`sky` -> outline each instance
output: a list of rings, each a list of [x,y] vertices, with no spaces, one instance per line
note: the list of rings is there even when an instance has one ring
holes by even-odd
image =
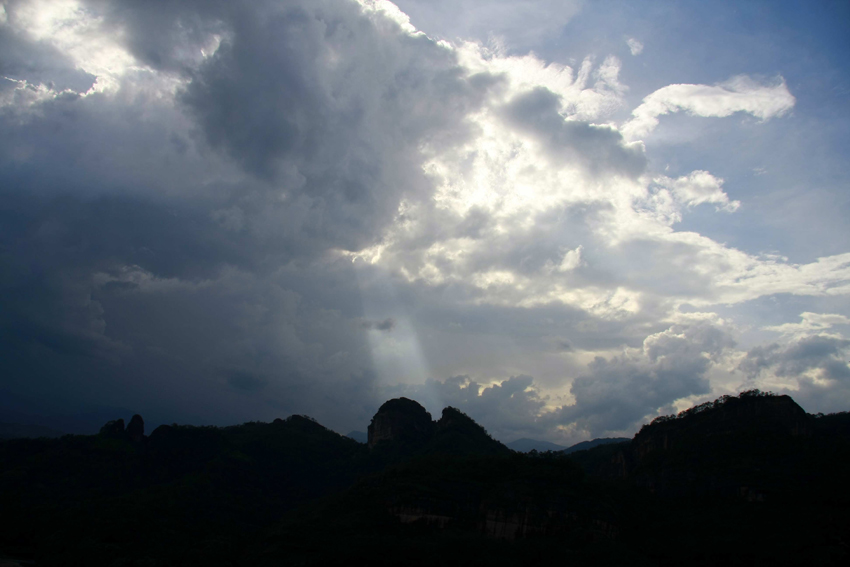
[[[790,395],[810,413],[850,410],[850,77],[850,4],[838,1],[662,2],[519,0],[288,0],[1,0],[0,16],[0,419],[90,433],[106,420],[141,413],[147,422],[224,425],[304,414],[341,433],[365,429],[381,402],[400,395],[418,400],[436,417],[445,405],[460,408],[505,443],[525,436],[567,445],[588,439],[632,434],[645,422],[717,397],[755,388]]]

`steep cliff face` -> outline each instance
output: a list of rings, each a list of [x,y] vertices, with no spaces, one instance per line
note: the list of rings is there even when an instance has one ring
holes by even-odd
[[[368,427],[368,447],[373,448],[380,443],[389,442],[403,442],[408,445],[415,446],[424,444],[430,439],[434,431],[435,426],[430,414],[424,407],[412,400],[403,397],[387,401],[381,406]]]

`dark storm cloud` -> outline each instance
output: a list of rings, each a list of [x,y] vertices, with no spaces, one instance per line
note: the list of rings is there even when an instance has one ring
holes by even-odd
[[[230,371],[227,376],[227,382],[233,389],[249,392],[257,391],[262,389],[267,386],[268,382],[265,378],[253,374],[240,371]]]
[[[824,412],[847,411],[846,403],[850,396],[850,355],[850,340],[834,336],[819,335],[801,338],[789,344],[776,343],[751,349],[738,367],[753,379],[772,374],[781,378],[795,379],[797,383],[795,388],[779,389],[792,395],[802,406],[810,411],[814,408]]]
[[[610,360],[598,357],[589,366],[589,374],[580,376],[574,382],[571,388],[577,404],[564,412],[564,421],[568,423],[574,421],[596,435],[606,431],[627,430],[646,415],[676,399],[694,394],[703,394],[709,392],[709,383],[703,375],[688,372],[690,365],[678,373],[675,368],[658,369],[629,360],[623,357],[615,357]]]
[[[616,129],[576,120],[566,120],[559,112],[561,104],[559,95],[543,87],[538,87],[531,91],[519,95],[504,108],[504,117],[516,127],[534,136],[544,147],[553,160],[572,160],[589,166],[592,173],[598,174],[614,173],[636,178],[646,170],[647,162],[641,146],[626,146],[621,134]]]
[[[354,3],[283,3],[267,9],[246,11],[228,23],[228,32],[215,55],[201,65],[181,98],[201,126],[210,144],[227,152],[249,172],[277,187],[287,207],[297,212],[301,232],[330,246],[354,250],[370,244],[396,214],[401,197],[419,198],[431,190],[420,169],[422,143],[454,144],[465,138],[465,115],[479,106],[487,94],[488,82],[463,74],[452,52],[439,47],[424,36],[409,36],[389,21],[376,23],[362,16]]]
[[[425,199],[433,188],[421,171],[422,148],[432,143],[448,147],[466,139],[465,115],[482,104],[493,80],[465,75],[452,52],[421,36],[407,36],[391,19],[365,14],[352,2],[143,3],[94,1],[88,7],[101,11],[136,59],[157,72],[127,70],[115,89],[81,96],[56,96],[56,89],[87,90],[93,78],[52,47],[2,27],[0,65],[17,80],[49,85],[37,103],[22,99],[0,108],[0,216],[0,315],[4,386],[31,400],[116,404],[130,397],[156,415],[216,422],[278,417],[281,412],[313,414],[331,426],[347,427],[368,419],[375,403],[370,353],[363,327],[360,291],[350,261],[327,256],[330,248],[357,248],[373,243],[392,219],[402,198]],[[392,331],[393,318],[369,322],[378,331]],[[179,81],[177,100],[168,100],[174,81]]]
[[[377,321],[373,321],[369,320],[365,321],[361,324],[362,328],[371,330],[372,329],[382,331],[391,331],[396,325],[396,321],[392,318],[388,318],[383,320]]]
[[[827,378],[845,381],[850,379],[850,370],[842,354],[850,344],[850,340],[835,337],[818,335],[804,338],[784,346],[776,343],[751,349],[738,367],[753,377],[770,368],[779,376],[798,376],[811,369],[823,369]]]
[[[200,56],[201,49],[214,50],[214,36],[225,33],[228,29],[227,22],[246,9],[245,3],[222,0],[161,0],[154,3],[131,0],[85,0],[86,4],[99,10],[104,16],[110,31],[120,35],[126,47],[139,61],[158,70],[187,74],[191,73]]]
[[[734,341],[722,330],[707,322],[684,326],[674,326],[670,330],[650,336],[645,342],[643,352],[616,356],[609,359],[598,357],[588,365],[589,372],[578,377],[572,384],[571,392],[575,398],[575,405],[561,408],[558,420],[563,423],[575,422],[579,427],[590,431],[594,437],[608,431],[628,430],[639,424],[641,419],[680,398],[710,392],[710,386],[706,374],[714,358],[727,348],[734,346]]]
[[[0,77],[7,80],[0,79],[0,93],[15,87],[14,81],[26,81],[32,85],[45,84],[57,91],[71,90],[75,92],[86,92],[92,85],[97,77],[76,68],[70,59],[56,48],[28,37],[23,33],[17,32],[10,26],[0,26]]]
[[[511,377],[497,384],[483,387],[463,375],[447,380],[438,386],[437,390],[446,404],[463,408],[489,427],[494,434],[502,437],[508,432],[514,434],[523,433],[534,429],[534,419],[543,407],[544,401],[536,390],[532,389],[534,382],[533,377],[520,375]]]

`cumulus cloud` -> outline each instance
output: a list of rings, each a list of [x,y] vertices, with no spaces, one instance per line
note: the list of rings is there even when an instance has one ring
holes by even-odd
[[[749,376],[751,381],[764,387],[789,393],[805,407],[816,407],[823,411],[845,411],[850,398],[850,341],[841,336],[818,334],[795,339],[788,342],[755,347],[748,352],[738,367]]]
[[[480,422],[497,438],[507,441],[521,437],[544,438],[568,444],[595,437],[627,434],[658,415],[675,410],[677,400],[701,399],[713,391],[709,376],[715,371],[728,372],[728,360],[736,354],[736,343],[728,322],[708,314],[693,314],[659,332],[647,336],[639,346],[621,349],[619,353],[597,355],[585,367],[584,371],[570,382],[569,395],[554,397],[543,392],[540,380],[524,374],[506,379],[474,379],[467,375],[456,376],[442,381],[429,381],[422,385],[411,385],[388,390],[389,395],[407,395],[421,400],[435,411],[446,404],[458,407]]]
[[[645,97],[641,105],[632,112],[632,117],[622,128],[625,137],[631,140],[640,139],[649,135],[658,125],[660,116],[675,112],[684,111],[695,116],[708,117],[726,117],[738,112],[744,112],[764,120],[787,113],[794,106],[796,99],[788,90],[784,80],[780,77],[776,83],[763,85],[749,77],[741,75],[715,86],[686,84],[668,85]]]
[[[754,376],[770,367],[780,377],[799,376],[808,370],[818,370],[823,372],[822,378],[826,379],[850,377],[850,370],[842,359],[841,353],[850,345],[850,341],[842,338],[817,335],[794,341],[784,346],[777,343],[752,349],[741,364],[741,369]]]
[[[565,120],[560,114],[561,101],[557,95],[545,88],[537,87],[529,92],[520,94],[505,106],[504,115],[510,125],[533,136],[548,155],[557,162],[583,163],[589,165],[593,173],[619,174],[635,178],[642,173],[646,166],[646,160],[641,147],[625,145],[619,132],[613,128],[575,120]]]
[[[735,342],[727,330],[712,321],[700,321],[687,324],[679,324],[647,337],[641,348],[628,350],[612,358],[596,357],[588,366],[588,372],[576,378],[570,388],[576,404],[559,409],[559,420],[563,423],[573,423],[580,430],[585,430],[592,437],[599,436],[607,432],[628,431],[635,428],[642,420],[649,419],[678,399],[708,393],[710,389],[707,373],[712,365],[718,361],[725,350],[735,346]]]
[[[730,201],[728,195],[722,190],[723,180],[715,177],[706,171],[695,171],[688,175],[674,179],[659,177],[655,181],[658,185],[669,190],[677,201],[688,207],[691,207],[706,203],[716,204],[718,210],[735,211],[740,205],[740,201]]]

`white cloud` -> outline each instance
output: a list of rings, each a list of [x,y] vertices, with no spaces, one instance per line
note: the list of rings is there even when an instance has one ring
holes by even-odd
[[[14,87],[0,90],[0,108],[7,107],[20,113],[24,114],[36,107],[42,102],[54,99],[62,93],[54,90],[43,84],[30,84],[28,81],[15,79],[8,77],[0,77],[0,80],[11,83]]]
[[[656,184],[671,191],[676,201],[687,207],[691,207],[706,203],[716,204],[718,210],[733,212],[740,207],[740,201],[730,201],[728,195],[722,190],[723,180],[716,177],[705,171],[697,170],[688,175],[673,179],[661,176],[654,180]]]
[[[14,5],[13,18],[15,27],[25,31],[35,40],[45,42],[56,47],[59,51],[68,55],[78,68],[96,76],[96,83],[92,88],[94,92],[117,89],[120,83],[120,78],[129,71],[137,68],[135,59],[121,44],[115,33],[104,25],[104,17],[85,3],[78,0],[33,0]]]
[[[636,56],[642,53],[644,46],[641,42],[634,38],[630,38],[627,40],[627,44],[630,50],[632,56]]]
[[[792,108],[796,101],[781,77],[773,84],[762,85],[747,76],[741,75],[715,86],[687,84],[668,85],[645,97],[641,105],[633,111],[631,120],[622,126],[622,130],[626,138],[632,140],[644,138],[650,134],[659,123],[658,117],[667,114],[682,111],[701,117],[726,117],[738,112],[745,112],[763,120],[782,115]]]
[[[585,57],[577,71],[566,65],[542,60],[533,53],[520,56],[509,55],[473,42],[465,42],[456,47],[460,63],[472,72],[486,72],[502,75],[507,81],[507,89],[503,91],[503,101],[519,94],[542,87],[559,96],[559,112],[569,119],[585,121],[595,121],[604,119],[620,108],[624,103],[623,95],[629,89],[619,81],[620,60],[612,55],[605,58],[598,66],[592,56]]]
[[[561,260],[560,264],[556,265],[549,259],[544,266],[544,271],[551,274],[554,271],[563,273],[571,271],[582,265],[582,260],[581,256],[582,246],[580,245],[571,250],[566,250]]]
[[[799,315],[803,320],[799,323],[787,323],[775,326],[766,326],[762,329],[772,331],[792,336],[803,336],[813,334],[819,334],[837,325],[850,325],[850,318],[839,314],[825,314],[808,312],[804,312]]]
[[[626,349],[620,354],[609,357],[598,356],[588,366],[588,371],[572,383],[571,392],[575,399],[575,404],[561,407],[554,413],[560,423],[573,423],[590,437],[596,437],[634,430],[641,423],[661,413],[678,399],[708,394],[711,388],[707,375],[712,367],[722,361],[725,352],[734,347],[735,342],[721,320],[702,319],[674,325],[665,330],[646,337],[641,348]]]
[[[403,12],[392,2],[388,0],[356,0],[363,8],[365,13],[378,13],[382,16],[396,23],[406,32],[411,34],[417,32],[416,27],[411,24],[409,16]]]

